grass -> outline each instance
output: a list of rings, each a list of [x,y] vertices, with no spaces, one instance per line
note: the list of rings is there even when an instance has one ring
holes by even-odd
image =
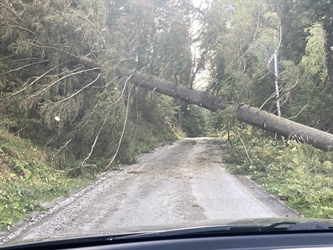
[[[264,137],[258,132],[250,132],[246,130],[241,133],[242,138],[245,143],[249,157],[245,154],[244,146],[234,138],[234,147],[232,156],[227,167],[230,171],[239,174],[250,175],[256,182],[261,184],[265,189],[305,216],[315,218],[328,218],[333,219],[333,152],[324,152],[309,145],[301,144],[294,141],[279,141],[272,138]]]
[[[87,183],[88,179],[80,178],[70,178],[65,171],[58,170],[47,164],[47,152],[33,144],[29,140],[25,140],[17,136],[8,133],[0,128],[0,212],[1,216],[0,221],[0,230],[5,230],[10,228],[16,222],[23,218],[32,211],[39,211],[44,209],[41,204],[50,201],[54,198],[68,194],[71,190],[75,189]]]

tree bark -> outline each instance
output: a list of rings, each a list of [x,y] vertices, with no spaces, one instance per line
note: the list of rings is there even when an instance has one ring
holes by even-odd
[[[310,144],[317,148],[327,151],[333,151],[333,135],[298,123],[275,115],[247,105],[238,105],[236,109],[236,114],[239,121],[244,122],[262,129],[276,133],[287,138],[291,138],[296,139],[301,142]],[[123,69],[116,69],[116,74],[120,77],[131,77],[131,82],[137,86],[141,87],[182,100],[190,104],[194,104],[215,112],[216,110],[224,108],[223,103],[221,98],[211,94],[196,90],[192,90],[182,86],[178,86],[168,81],[144,74]]]
[[[317,148],[321,149],[325,151],[333,151],[333,135],[310,127],[275,115],[258,109],[247,105],[237,107],[237,117],[239,121],[245,122],[254,126],[261,128],[265,130],[270,131],[289,138],[295,139],[301,142],[310,144]]]

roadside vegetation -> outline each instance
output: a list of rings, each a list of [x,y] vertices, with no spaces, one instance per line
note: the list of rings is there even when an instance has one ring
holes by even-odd
[[[307,217],[320,218],[328,218],[333,219],[333,152],[324,152],[309,145],[298,143],[297,140],[275,139],[273,135],[268,136],[250,126],[246,126],[242,128],[238,128],[238,132],[230,132],[230,157],[228,160],[227,167],[230,172],[242,175],[248,175],[266,190],[297,211],[301,214]]]
[[[33,211],[44,210],[43,203],[50,201],[56,197],[66,195],[70,191],[86,183],[89,179],[84,177],[78,178],[72,178],[68,176],[64,170],[53,168],[48,163],[48,152],[44,149],[26,140],[0,129],[0,212],[0,230],[9,229],[17,221],[23,218],[29,213]]]
[[[43,211],[46,203],[58,197],[67,195],[72,191],[79,188],[93,180],[104,170],[103,159],[95,165],[81,167],[81,161],[75,161],[57,156],[58,150],[41,146],[0,128],[0,230],[10,230],[14,223],[20,220],[33,211]],[[130,164],[136,161],[135,157],[141,153],[146,153],[151,151],[155,148],[176,139],[177,135],[182,137],[180,130],[174,134],[167,134],[157,137],[157,132],[147,126],[140,127],[141,133],[150,136],[142,137],[134,141],[133,145],[128,147],[126,152],[121,152],[122,158],[117,158],[111,169],[116,170],[121,164],[125,163]]]
[[[225,0],[203,1],[202,6],[194,6],[191,0],[158,1],[154,0],[91,0],[74,1],[52,0],[2,0],[0,4],[0,128],[0,194],[1,229],[5,229],[31,211],[43,209],[42,203],[82,185],[103,171],[115,169],[121,164],[135,163],[137,154],[148,152],[156,147],[185,136],[215,135],[217,131],[230,131],[228,135],[233,148],[230,168],[237,173],[250,175],[270,191],[305,215],[332,218],[332,155],[289,140],[280,140],[246,126],[235,129],[234,104],[247,104],[306,125],[333,133],[333,63],[331,50],[333,45],[332,4],[325,0],[312,1],[274,0]],[[224,101],[217,115],[180,101],[133,85],[130,77],[118,77],[115,72],[117,68],[124,68],[170,81],[185,88],[202,90],[218,96]]]

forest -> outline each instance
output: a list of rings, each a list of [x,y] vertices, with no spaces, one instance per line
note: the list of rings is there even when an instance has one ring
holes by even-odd
[[[183,137],[215,136],[229,145],[228,169],[238,174],[249,174],[271,192],[307,216],[333,218],[333,154],[299,142],[304,142],[304,138],[283,135],[263,130],[237,120],[236,107],[247,105],[324,132],[331,136],[333,129],[333,4],[326,0],[119,0],[1,0],[0,8],[0,187],[7,187],[0,190],[0,213],[9,215],[1,218],[0,227],[7,228],[29,211],[42,209],[38,202],[27,202],[36,192],[32,188],[46,181],[47,187],[39,189],[42,196],[50,191],[60,195],[104,171],[117,168],[119,164],[135,163],[137,155],[151,151],[156,147]],[[216,112],[205,110],[185,99],[163,95],[155,88],[143,88],[144,81],[133,84],[135,74],[143,74],[172,83],[176,86],[218,97],[221,102]],[[119,75],[119,69],[130,73]]]

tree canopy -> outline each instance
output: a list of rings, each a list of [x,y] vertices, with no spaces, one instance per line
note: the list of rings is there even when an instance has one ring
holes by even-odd
[[[135,153],[144,151],[147,143],[173,137],[180,125],[193,136],[202,134],[206,115],[196,108],[188,110],[188,105],[150,91],[135,88],[130,83],[130,79],[119,79],[115,73],[115,68],[120,67],[149,74],[191,88],[202,85],[205,91],[220,96],[225,102],[225,108],[231,103],[243,103],[276,113],[276,103],[280,103],[282,116],[329,132],[333,129],[333,114],[331,110],[333,103],[333,71],[332,50],[333,44],[332,7],[329,1],[257,0],[220,0],[202,1],[201,6],[194,6],[190,0],[98,0],[94,1],[82,0],[4,0],[0,4],[0,119],[3,127],[24,137],[31,138],[43,145],[55,147],[63,158],[80,159],[80,166],[108,166],[117,159],[130,160]],[[209,75],[201,82],[200,75]],[[277,55],[274,69],[274,55]]]

